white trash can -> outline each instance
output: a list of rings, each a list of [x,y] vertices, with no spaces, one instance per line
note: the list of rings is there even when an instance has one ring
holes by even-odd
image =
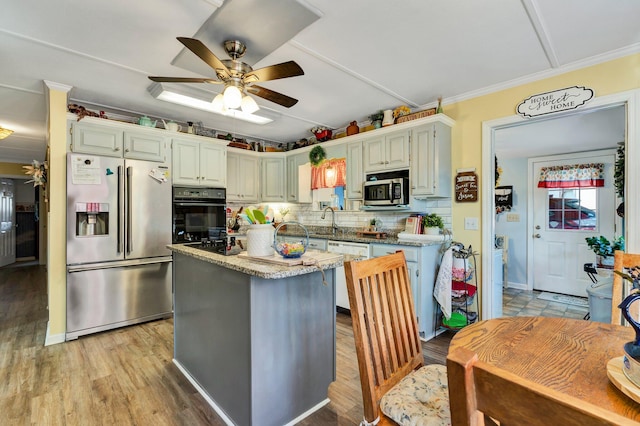
[[[590,316],[590,320],[600,322],[607,323],[611,323],[612,297],[612,280],[603,282],[601,281],[594,283],[587,287]]]

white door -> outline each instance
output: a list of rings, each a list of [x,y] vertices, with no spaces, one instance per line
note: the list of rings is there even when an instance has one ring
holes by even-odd
[[[15,209],[14,190],[14,184],[12,180],[8,179],[0,179],[0,267],[15,263],[16,257]]]
[[[615,153],[599,151],[591,154],[586,153],[547,157],[542,161],[533,160],[532,164],[531,189],[533,218],[529,235],[532,240],[533,264],[532,275],[533,289],[586,297],[586,288],[591,283],[584,271],[584,263],[595,262],[595,255],[586,244],[585,237],[602,235],[611,240],[615,232],[615,190],[613,184]],[[537,188],[539,174],[542,167],[579,164],[584,163],[604,163],[605,186],[600,188]]]

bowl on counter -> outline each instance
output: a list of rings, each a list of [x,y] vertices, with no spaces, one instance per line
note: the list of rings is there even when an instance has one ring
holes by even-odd
[[[284,258],[299,258],[305,253],[309,243],[309,234],[307,228],[298,222],[282,222],[275,228],[273,247],[276,252]],[[305,231],[305,237],[298,242],[291,242],[277,241],[278,231],[283,227],[289,225],[298,225]]]

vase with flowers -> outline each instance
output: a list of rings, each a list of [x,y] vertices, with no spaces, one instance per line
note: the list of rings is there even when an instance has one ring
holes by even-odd
[[[24,183],[29,183],[33,182],[34,187],[41,186],[46,190],[47,176],[48,166],[46,161],[41,163],[37,160],[33,160],[32,165],[22,166],[23,169],[25,169],[25,174],[33,178]]]

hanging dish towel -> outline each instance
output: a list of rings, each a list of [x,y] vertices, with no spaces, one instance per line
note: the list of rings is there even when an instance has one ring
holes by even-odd
[[[451,317],[451,293],[452,271],[453,259],[452,248],[450,248],[444,253],[434,288],[434,297],[440,305],[444,316],[448,319]]]

